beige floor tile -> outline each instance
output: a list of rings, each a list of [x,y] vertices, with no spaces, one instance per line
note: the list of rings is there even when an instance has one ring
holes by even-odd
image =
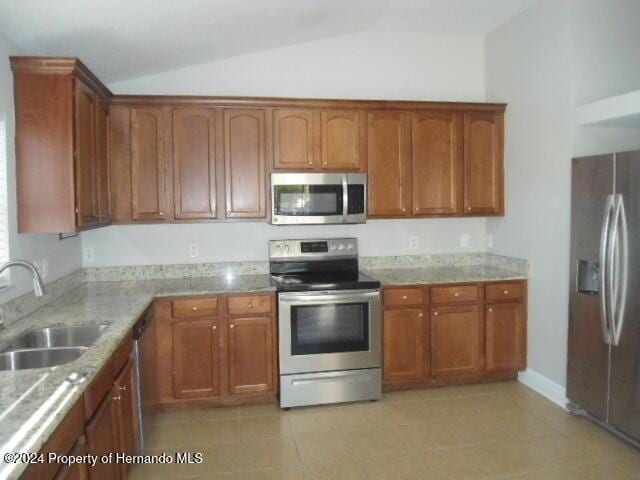
[[[621,470],[614,465],[601,463],[596,464],[568,467],[562,467],[551,469],[546,469],[526,475],[512,478],[515,480],[611,480],[637,480],[640,476],[637,471],[632,473]]]
[[[547,436],[531,438],[520,441],[538,462],[540,467],[546,468],[569,467],[592,464],[597,463],[597,458],[589,450],[585,448],[579,443],[573,441],[566,436],[555,433]]]
[[[241,480],[304,480],[304,475],[302,469],[298,466],[292,466],[294,467],[276,468],[271,468],[243,471],[238,475]]]
[[[187,440],[190,444],[213,445],[233,443],[239,441],[240,437],[238,432],[239,428],[239,419],[235,418],[228,418],[209,421],[195,422],[188,425],[187,430]]]
[[[432,480],[475,480],[491,478],[491,474],[473,454],[470,448],[455,448],[453,449],[444,449],[426,452],[423,453],[423,459],[426,470],[430,473]]]
[[[182,477],[177,478],[182,478],[190,480],[241,480],[239,473],[233,472],[227,472],[223,473],[215,473],[211,474],[194,476]]]
[[[191,410],[187,411],[189,414],[189,421],[196,423],[205,421],[204,422],[221,419],[235,418],[239,417],[239,413],[240,409],[231,407],[229,408],[222,407],[218,408],[214,408]]]
[[[481,397],[477,396],[462,396],[464,397],[459,397],[443,399],[436,399],[425,402],[428,408],[431,408],[440,415],[440,418],[445,418],[449,420],[478,417],[480,415],[478,411],[478,402]]]
[[[303,465],[304,476],[306,480],[366,480],[367,478],[363,468],[357,460],[340,460],[338,461],[330,461]]]
[[[202,453],[202,463],[198,464],[174,464],[174,474],[178,478],[183,478],[195,476],[200,476],[234,472],[238,469],[234,461],[234,444],[225,445],[225,444],[211,446],[191,446],[187,448],[181,448],[180,451],[198,452]]]
[[[152,480],[156,479],[161,480],[170,479],[174,478],[174,464],[141,464],[133,466],[129,478],[131,480]],[[144,453],[147,455],[160,455],[163,453],[163,449],[149,449]],[[173,455],[173,450],[169,453]]]
[[[614,463],[616,467],[626,472],[635,474],[640,480],[640,457],[635,456],[631,457],[627,457],[620,459],[615,460]]]
[[[369,457],[361,460],[361,463],[367,476],[367,480],[431,480],[432,478],[425,466],[422,454],[409,453],[405,454],[391,455],[373,457]]]
[[[283,415],[287,414],[287,411],[279,408],[278,404],[262,404],[258,405],[253,405],[238,407],[236,409],[240,417],[270,416],[277,415]]]
[[[492,475],[497,477],[502,476],[510,476],[522,475],[540,470],[541,468],[539,461],[530,449],[520,442],[512,442],[508,443],[497,443],[470,447],[470,451]]]
[[[383,406],[384,415],[388,423],[396,425],[419,423],[442,420],[443,418],[447,418],[446,413],[446,403],[439,403],[439,400],[430,400],[424,401],[405,403],[387,404]]]
[[[527,405],[524,407],[527,412],[539,418],[545,423],[558,432],[567,434],[579,432],[594,431],[601,429],[595,423],[584,417],[574,415],[547,400],[544,400],[538,403]]]
[[[395,427],[378,427],[374,428],[354,429],[345,430],[359,459],[372,456],[379,456],[387,454],[396,454],[406,452],[408,448],[402,436]]]
[[[163,423],[163,424],[152,425],[150,432],[145,440],[146,444],[146,448],[151,448],[151,449],[183,446],[191,443],[188,436],[189,424],[187,423]]]
[[[294,467],[299,466],[300,462],[295,443],[291,437],[280,437],[248,442],[244,442],[237,444],[229,444],[235,450],[230,453],[233,462],[237,469],[244,471],[260,469]]]
[[[356,458],[356,453],[346,433],[339,430],[328,432],[313,432],[295,435],[295,441],[302,464],[311,464],[330,461],[345,460]]]
[[[188,410],[179,410],[181,411],[160,412],[153,415],[151,423],[154,424],[181,423],[187,423],[191,421],[192,412]]]
[[[374,402],[363,402],[361,403],[355,403],[336,406],[333,410],[340,424],[344,428],[365,428],[374,425],[378,425],[389,424],[389,420],[386,416],[384,407],[382,403]]]
[[[297,434],[311,432],[322,432],[335,430],[341,428],[341,425],[335,412],[330,409],[313,411],[287,416],[292,433]]]
[[[411,390],[401,391],[385,393],[383,394],[382,403],[404,403],[408,402],[419,401],[420,399],[417,391]]]
[[[291,437],[291,430],[287,417],[281,416],[271,416],[249,417],[238,419],[236,428],[237,438],[241,441],[247,441],[260,440],[270,438]]]
[[[583,448],[602,461],[610,461],[627,457],[640,458],[640,450],[612,434],[603,429],[597,430],[580,432],[567,434],[566,437],[568,441],[578,446]]]
[[[409,451],[432,450],[442,448],[446,448],[459,447],[468,443],[461,439],[462,435],[458,436],[451,427],[451,422],[441,421],[439,422],[428,422],[400,425],[396,427],[407,446]]]

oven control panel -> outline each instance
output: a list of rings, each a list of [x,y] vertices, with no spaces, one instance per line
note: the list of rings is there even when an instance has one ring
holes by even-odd
[[[357,238],[339,238],[337,239],[315,239],[293,240],[273,240],[269,242],[269,255],[271,260],[276,259],[288,259],[301,258],[310,259],[312,258],[319,259],[339,257],[357,257],[358,250]]]

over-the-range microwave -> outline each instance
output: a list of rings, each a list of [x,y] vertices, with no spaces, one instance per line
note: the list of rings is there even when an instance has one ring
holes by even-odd
[[[366,207],[367,175],[363,173],[272,173],[271,178],[272,211],[271,223],[275,225],[327,224],[353,224],[366,222]]]

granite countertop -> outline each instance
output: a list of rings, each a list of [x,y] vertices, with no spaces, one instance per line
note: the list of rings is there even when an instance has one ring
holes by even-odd
[[[512,271],[507,269],[489,265],[467,265],[465,266],[433,266],[417,268],[401,268],[365,269],[364,273],[380,281],[382,285],[407,285],[478,282],[527,279],[526,274]]]
[[[155,298],[161,296],[199,295],[241,292],[276,291],[269,275],[242,275],[234,277],[219,277],[86,283],[8,327],[2,333],[0,347],[7,344],[9,340],[29,330],[49,326],[93,324],[108,324],[109,326],[96,342],[77,360],[57,367],[16,371],[0,371],[0,442],[3,458],[0,462],[0,478],[18,478],[27,466],[22,463],[12,464],[5,461],[4,454],[15,452],[38,452],[87,387],[140,316]]]

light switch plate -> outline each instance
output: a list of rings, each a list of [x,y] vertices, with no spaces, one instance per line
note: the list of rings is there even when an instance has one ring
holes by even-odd
[[[95,262],[95,249],[92,247],[85,247],[84,250],[84,260],[89,263]]]
[[[410,236],[409,239],[409,248],[413,250],[419,249],[418,248],[419,243],[418,241],[418,237],[416,236]]]
[[[460,247],[466,248],[469,247],[469,242],[470,238],[469,234],[465,233],[460,235]]]
[[[189,253],[191,258],[197,258],[199,255],[199,245],[197,244],[190,244],[189,247]]]

